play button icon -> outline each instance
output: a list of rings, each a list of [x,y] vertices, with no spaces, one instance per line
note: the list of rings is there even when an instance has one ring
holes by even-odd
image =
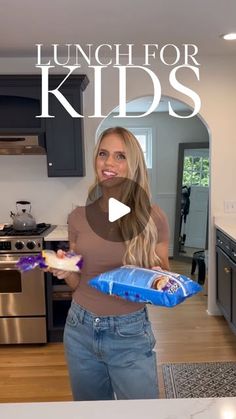
[[[86,220],[90,227],[96,235],[106,240],[114,242],[125,242],[132,239],[143,231],[149,219],[151,212],[151,206],[146,191],[136,182],[127,178],[115,177],[96,184],[93,189],[89,191],[89,195],[85,205]]]
[[[126,205],[114,198],[109,198],[108,214],[108,218],[110,222],[113,222],[121,218],[127,214],[130,213],[131,209],[130,207]]]

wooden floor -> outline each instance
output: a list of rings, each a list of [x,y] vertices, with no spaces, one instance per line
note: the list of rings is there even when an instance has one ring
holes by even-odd
[[[164,363],[175,362],[236,361],[236,338],[229,328],[223,317],[219,316],[208,316],[206,311],[207,303],[207,297],[202,293],[171,309],[150,306],[149,312],[157,342],[156,348],[158,361],[160,392],[160,397],[164,397],[163,386],[160,366]],[[14,345],[0,346],[0,402],[20,402],[72,400],[62,344],[48,344],[46,345]],[[172,270],[189,275],[190,265],[181,262],[171,262]]]

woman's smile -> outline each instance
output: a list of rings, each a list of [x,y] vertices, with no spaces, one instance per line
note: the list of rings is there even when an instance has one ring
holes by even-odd
[[[118,175],[117,174],[117,173],[113,171],[107,170],[102,170],[102,173],[104,177],[108,178],[112,178]]]
[[[125,146],[124,142],[120,136],[116,134],[110,134],[103,138],[101,142],[96,160],[96,169],[99,182],[105,181],[116,177],[123,178],[127,177],[128,173],[128,165],[127,163]]]

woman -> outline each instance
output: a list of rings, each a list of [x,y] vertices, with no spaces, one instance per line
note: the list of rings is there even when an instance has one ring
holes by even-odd
[[[168,225],[165,214],[156,204],[151,207],[151,217],[148,199],[143,200],[142,189],[150,199],[147,171],[142,150],[138,142],[131,132],[120,127],[106,129],[101,135],[95,148],[94,157],[95,181],[89,195],[92,201],[90,208],[102,227],[102,232],[107,231],[109,235],[104,238],[103,234],[98,234],[89,226],[86,207],[78,207],[70,214],[68,220],[70,245],[73,250],[83,255],[84,263],[81,274],[72,274],[68,272],[52,270],[54,275],[65,280],[74,290],[72,303],[67,318],[64,334],[64,342],[74,400],[148,399],[158,398],[158,390],[156,364],[156,356],[153,350],[155,343],[145,304],[132,302],[102,293],[88,286],[88,280],[102,272],[108,271],[123,264],[169,269],[168,258]],[[114,236],[109,236],[111,224],[108,219],[108,201],[111,196],[128,203],[132,210],[129,217],[122,217],[119,221]],[[100,197],[94,197],[94,191],[100,189]]]

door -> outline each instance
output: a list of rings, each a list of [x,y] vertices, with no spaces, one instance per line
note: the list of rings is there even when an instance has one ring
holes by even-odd
[[[200,248],[205,249],[206,241],[207,218],[206,215],[208,211],[208,204],[209,188],[200,186],[191,186],[190,204],[189,211],[186,222],[186,231],[185,229],[186,238],[185,245],[189,247]]]

